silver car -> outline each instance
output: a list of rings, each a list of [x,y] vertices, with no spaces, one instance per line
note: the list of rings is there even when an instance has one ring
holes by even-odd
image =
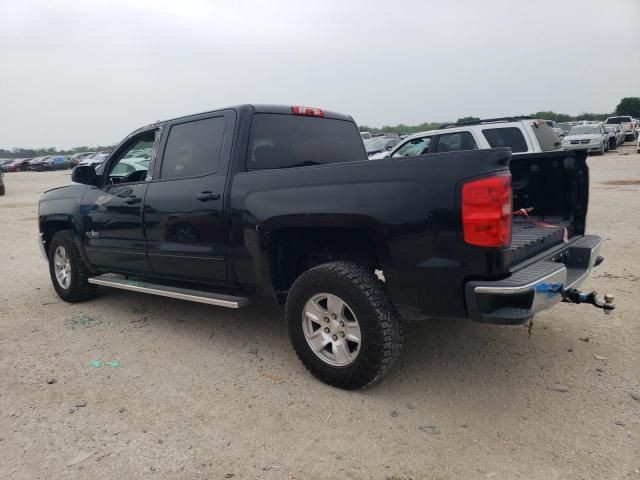
[[[562,147],[566,150],[571,150],[586,149],[591,152],[603,154],[607,148],[607,140],[608,134],[604,129],[602,125],[579,125],[572,128],[562,141]]]

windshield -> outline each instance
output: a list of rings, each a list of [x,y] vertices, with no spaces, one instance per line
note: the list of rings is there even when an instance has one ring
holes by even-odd
[[[577,135],[592,134],[596,134],[600,133],[599,129],[597,127],[589,126],[575,126],[577,127],[573,127],[569,133],[569,135]]]

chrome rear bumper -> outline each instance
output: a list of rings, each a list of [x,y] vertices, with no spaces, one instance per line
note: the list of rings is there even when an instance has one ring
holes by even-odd
[[[576,288],[587,278],[594,266],[603,260],[599,256],[602,240],[596,236],[585,236],[566,244],[565,247],[534,263],[516,271],[509,277],[496,281],[471,281],[466,284],[465,292],[468,314],[473,320],[486,323],[511,324],[519,324],[530,320],[535,313],[551,307],[563,300],[562,291],[569,288]]]

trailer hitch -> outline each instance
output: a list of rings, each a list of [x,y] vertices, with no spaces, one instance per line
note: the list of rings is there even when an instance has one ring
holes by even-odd
[[[589,293],[585,293],[575,288],[568,288],[561,291],[564,302],[574,303],[576,304],[585,303],[590,304],[598,308],[603,309],[605,314],[609,314],[615,308],[614,301],[614,296],[609,294],[604,294],[604,302],[598,299],[597,292],[593,291]]]

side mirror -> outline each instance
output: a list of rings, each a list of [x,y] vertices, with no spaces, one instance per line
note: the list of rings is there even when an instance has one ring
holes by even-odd
[[[89,185],[95,185],[97,181],[98,177],[95,170],[93,166],[78,166],[73,169],[72,174],[72,181],[76,183],[84,184]]]

